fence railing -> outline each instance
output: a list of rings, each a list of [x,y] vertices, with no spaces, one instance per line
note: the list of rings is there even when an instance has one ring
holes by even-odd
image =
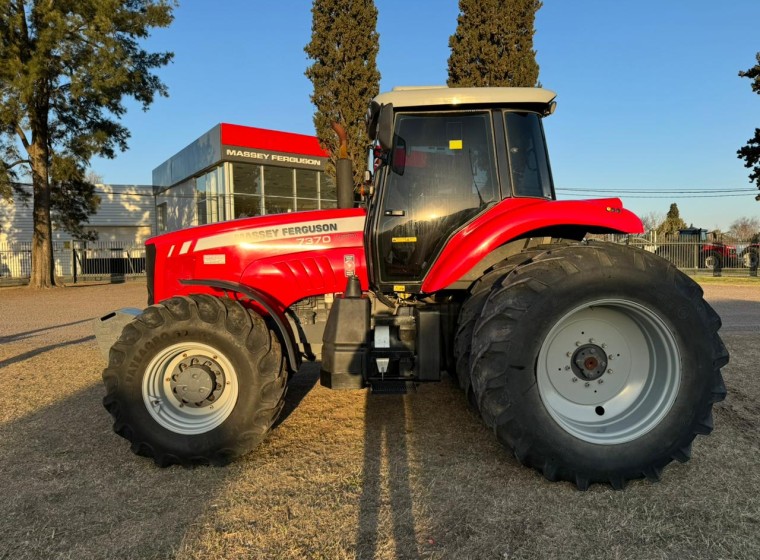
[[[634,246],[666,258],[680,268],[691,272],[756,276],[760,258],[760,243],[740,242],[700,241],[674,239],[658,240],[656,236],[604,235],[594,235],[593,238]],[[77,282],[109,279],[113,281],[119,281],[129,277],[145,276],[145,246],[121,242],[91,242],[65,241],[53,243],[53,250],[56,276],[70,282]],[[31,276],[31,242],[0,242],[0,283],[22,282]]]
[[[54,270],[56,277],[62,278],[66,281],[78,282],[105,279],[118,280],[130,277],[137,277],[145,275],[145,246],[117,242],[93,242],[63,241],[53,243]],[[0,283],[12,281],[23,281],[31,277],[31,242],[0,242]]]
[[[683,236],[679,237],[663,236],[657,237],[654,233],[642,236],[632,235],[594,235],[593,238],[637,247],[651,252],[669,260],[679,268],[691,272],[706,272],[718,275],[725,271],[735,275],[746,275],[757,276],[757,271],[760,260],[760,243],[749,241],[732,241],[711,237],[700,239],[695,236]]]

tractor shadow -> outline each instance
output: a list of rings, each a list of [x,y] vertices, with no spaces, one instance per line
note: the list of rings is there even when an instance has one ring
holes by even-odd
[[[359,516],[356,540],[356,558],[375,558],[381,545],[385,548],[387,542],[392,541],[396,558],[412,559],[420,557],[417,540],[413,496],[410,478],[409,451],[407,437],[407,406],[406,395],[373,395],[368,392],[366,398],[363,468],[363,484],[359,508]]]

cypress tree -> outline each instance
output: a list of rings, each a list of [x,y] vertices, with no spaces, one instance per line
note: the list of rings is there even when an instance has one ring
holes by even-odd
[[[676,203],[672,203],[664,221],[660,225],[657,229],[658,235],[672,235],[678,233],[678,231],[687,227],[685,221],[681,218],[679,209]]]
[[[760,189],[760,128],[756,128],[755,133],[753,138],[749,139],[747,144],[738,150],[737,154],[739,158],[745,160],[745,166],[751,170],[749,177],[750,181],[757,184],[758,189]],[[760,51],[756,55],[757,64],[746,71],[739,72],[739,76],[749,78],[752,82],[752,90],[760,96]],[[760,195],[756,195],[756,200],[760,200]]]
[[[330,124],[338,121],[347,131],[348,155],[353,162],[355,184],[360,183],[367,166],[369,139],[366,130],[365,118],[370,100],[378,94],[380,75],[376,66],[376,58],[379,48],[379,36],[376,31],[377,11],[373,0],[314,0],[312,10],[312,34],[310,43],[304,49],[313,64],[304,72],[313,84],[313,94],[309,97],[316,108],[313,120],[320,143],[331,155],[327,171],[334,176],[334,164],[337,159],[339,142]]]
[[[452,87],[473,87],[516,86],[533,87],[538,83],[539,67],[536,61],[533,42],[535,14],[542,5],[540,0],[460,0],[458,22],[456,33],[449,38],[451,53],[448,63],[448,85]]]

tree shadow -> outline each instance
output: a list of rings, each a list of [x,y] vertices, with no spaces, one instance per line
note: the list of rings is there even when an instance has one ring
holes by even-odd
[[[67,346],[76,345],[81,343],[95,340],[94,334],[77,339],[71,340],[36,348],[13,357],[0,361],[0,368],[24,361],[37,356],[43,353]]]
[[[51,326],[18,333],[13,333],[8,335],[0,336],[0,343],[14,342],[28,337],[56,329],[72,326],[92,321],[91,317],[80,320]]]
[[[127,443],[112,432],[110,418],[101,406],[103,388],[97,383],[27,415],[0,425],[0,494],[5,497],[0,519],[0,558],[42,558],[59,557],[88,558],[169,557],[178,549],[187,530],[206,512],[208,501],[202,496],[211,495],[226,484],[233,471],[226,469],[185,469],[178,467],[159,469],[149,460],[130,455]]]

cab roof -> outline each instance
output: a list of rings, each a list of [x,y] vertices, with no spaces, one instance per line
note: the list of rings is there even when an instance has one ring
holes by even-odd
[[[379,94],[373,100],[373,104],[380,106],[391,103],[395,109],[442,106],[493,105],[503,105],[522,104],[545,107],[542,112],[550,113],[552,102],[556,96],[555,92],[541,88],[515,87],[481,87],[451,88],[444,86],[426,87],[395,87],[392,91]]]

